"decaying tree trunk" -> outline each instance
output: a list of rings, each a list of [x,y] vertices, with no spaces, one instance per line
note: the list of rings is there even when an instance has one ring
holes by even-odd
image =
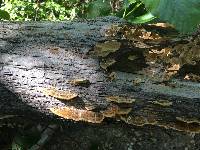
[[[70,133],[71,138],[76,140],[85,150],[89,148],[83,144],[91,141],[92,139],[97,141],[103,140],[96,145],[104,145],[102,149],[164,149],[200,149],[199,141],[200,125],[200,84],[197,82],[184,81],[179,78],[172,77],[169,82],[163,82],[159,79],[153,79],[141,72],[145,68],[149,68],[144,58],[145,50],[150,48],[142,47],[138,41],[140,46],[128,47],[128,42],[120,36],[121,33],[106,33],[113,26],[127,24],[118,18],[112,17],[106,17],[93,20],[86,20],[70,22],[31,22],[19,23],[1,22],[0,27],[1,36],[0,43],[0,111],[1,116],[11,115],[22,116],[27,119],[38,121],[56,122],[61,117],[55,115],[53,109],[60,109],[64,107],[70,112],[75,111],[74,113],[83,113],[82,118],[65,117],[64,123],[69,125],[72,130]],[[105,43],[105,41],[112,41],[115,46],[120,42],[120,49],[109,54],[98,54],[99,57],[95,56],[95,51],[94,46],[98,43]],[[63,95],[60,97],[63,91],[68,91],[69,94],[76,93],[74,100],[61,100]],[[135,54],[138,59],[132,64],[125,62],[123,58],[131,54]],[[105,62],[104,57],[110,55],[115,58],[115,62],[110,65]],[[179,41],[162,43],[161,46],[166,47],[171,44],[184,43],[184,39]],[[81,122],[75,124],[67,119],[73,119],[77,121],[86,121],[91,123],[82,124]],[[112,112],[110,116],[105,112],[110,108]],[[95,117],[90,119],[90,113]],[[121,109],[115,112],[114,108]],[[121,102],[124,104],[116,104]]]

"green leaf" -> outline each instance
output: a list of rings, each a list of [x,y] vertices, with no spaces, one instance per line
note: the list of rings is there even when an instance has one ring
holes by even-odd
[[[149,9],[151,13],[157,17],[170,23],[174,25],[180,32],[185,33],[190,33],[195,31],[200,23],[200,0],[142,0],[147,8],[148,9]]]
[[[145,23],[150,21],[156,18],[155,16],[154,16],[149,12],[141,16],[137,17],[136,18],[132,20],[127,20],[130,22],[138,24]]]
[[[133,4],[137,2],[137,0],[124,0],[123,4],[125,5],[123,5],[125,9],[126,8],[129,7],[130,4]]]
[[[10,16],[8,12],[4,10],[0,10],[0,19],[9,20],[10,18]]]
[[[88,7],[88,12],[87,17],[90,18],[94,18],[100,16],[104,16],[109,15],[111,11],[111,7],[109,1],[107,0],[103,1],[105,0],[97,0],[95,1],[90,3]]]

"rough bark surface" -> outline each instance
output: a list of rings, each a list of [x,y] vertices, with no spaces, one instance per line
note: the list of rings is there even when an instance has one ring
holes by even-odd
[[[149,79],[148,76],[144,76],[136,73],[128,73],[115,70],[115,80],[109,80],[108,73],[100,67],[98,58],[90,55],[94,45],[98,42],[102,42],[108,40],[120,40],[116,37],[105,36],[106,28],[113,24],[125,24],[124,21],[114,17],[106,17],[93,20],[87,20],[68,22],[38,22],[14,23],[2,22],[0,25],[0,83],[0,112],[1,116],[12,114],[37,121],[41,121],[56,122],[58,117],[50,112],[49,108],[53,107],[72,106],[82,109],[88,104],[93,105],[100,110],[105,110],[110,104],[105,97],[108,96],[123,96],[137,99],[131,106],[132,110],[129,114],[121,118],[121,122],[116,122],[117,119],[105,119],[102,124],[94,125],[80,123],[76,124],[72,121],[64,120],[64,124],[68,125],[65,132],[70,136],[70,141],[77,141],[74,143],[67,143],[70,145],[68,149],[86,149],[99,147],[103,149],[200,149],[199,141],[200,125],[200,83],[195,83],[182,81],[174,78],[169,85],[164,85]],[[68,102],[64,102],[52,97],[48,96],[41,92],[41,89],[53,86],[61,90],[69,90],[77,93],[79,98],[75,101]],[[73,79],[87,79],[91,82],[90,86],[75,86],[67,82]],[[138,85],[133,85],[133,80],[142,78],[142,82]],[[165,104],[158,101],[165,100]],[[132,50],[138,51],[139,47]],[[60,136],[60,140],[65,139]],[[141,66],[138,62],[137,66]],[[68,127],[70,131],[67,131]]]

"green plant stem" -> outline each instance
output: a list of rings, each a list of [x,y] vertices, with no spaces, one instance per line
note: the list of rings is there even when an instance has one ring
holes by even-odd
[[[127,8],[126,10],[126,7],[123,14],[123,18],[125,18]]]

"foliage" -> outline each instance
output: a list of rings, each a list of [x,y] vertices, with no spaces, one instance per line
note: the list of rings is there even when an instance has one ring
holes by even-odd
[[[155,17],[148,12],[146,10],[144,5],[141,1],[137,0],[125,0],[124,3],[124,11],[123,18],[127,19],[129,22],[136,23],[145,23],[150,21],[154,19]]]
[[[0,0],[1,7],[0,12],[0,19],[7,20],[17,20],[22,21],[33,20],[37,21],[42,20],[71,20],[75,18],[94,18],[100,16],[114,15],[125,19],[132,23],[145,23],[151,21],[157,17],[162,20],[166,21],[174,25],[180,32],[186,33],[193,32],[197,27],[200,23],[200,0],[175,0],[171,1],[167,0],[61,0],[63,1],[57,0]]]
[[[32,20],[38,21],[39,20],[70,20],[76,18],[94,18],[100,16],[114,15],[128,19],[132,19],[131,20],[139,15],[144,14],[145,10],[144,11],[144,6],[140,1],[124,0],[123,4],[121,0],[65,0],[61,1],[57,0],[45,0],[47,1],[41,0],[4,0],[2,5],[1,3],[1,10],[3,10],[8,13],[6,14],[10,14],[10,18],[6,17],[6,18],[0,16],[2,20],[3,19],[7,19],[23,21]]]
[[[2,5],[1,9],[8,12],[10,15],[10,19],[12,20],[23,21],[32,20],[36,21],[43,20],[53,20],[51,21],[58,20],[69,20],[73,19],[79,15],[81,16],[84,11],[86,3],[81,3],[81,5],[79,0],[62,1],[56,0],[45,0],[47,1],[41,0],[5,0],[3,4]]]
[[[111,12],[111,6],[109,1],[96,0],[96,1],[91,2],[89,5],[87,15],[88,18],[94,18],[98,16],[105,16],[110,14]]]
[[[9,20],[10,18],[10,16],[8,12],[4,10],[0,10],[0,19],[2,19]]]
[[[174,25],[180,31],[184,33],[193,32],[197,27],[200,23],[200,1],[198,0],[142,0],[145,4],[146,7],[150,10],[152,14]]]

